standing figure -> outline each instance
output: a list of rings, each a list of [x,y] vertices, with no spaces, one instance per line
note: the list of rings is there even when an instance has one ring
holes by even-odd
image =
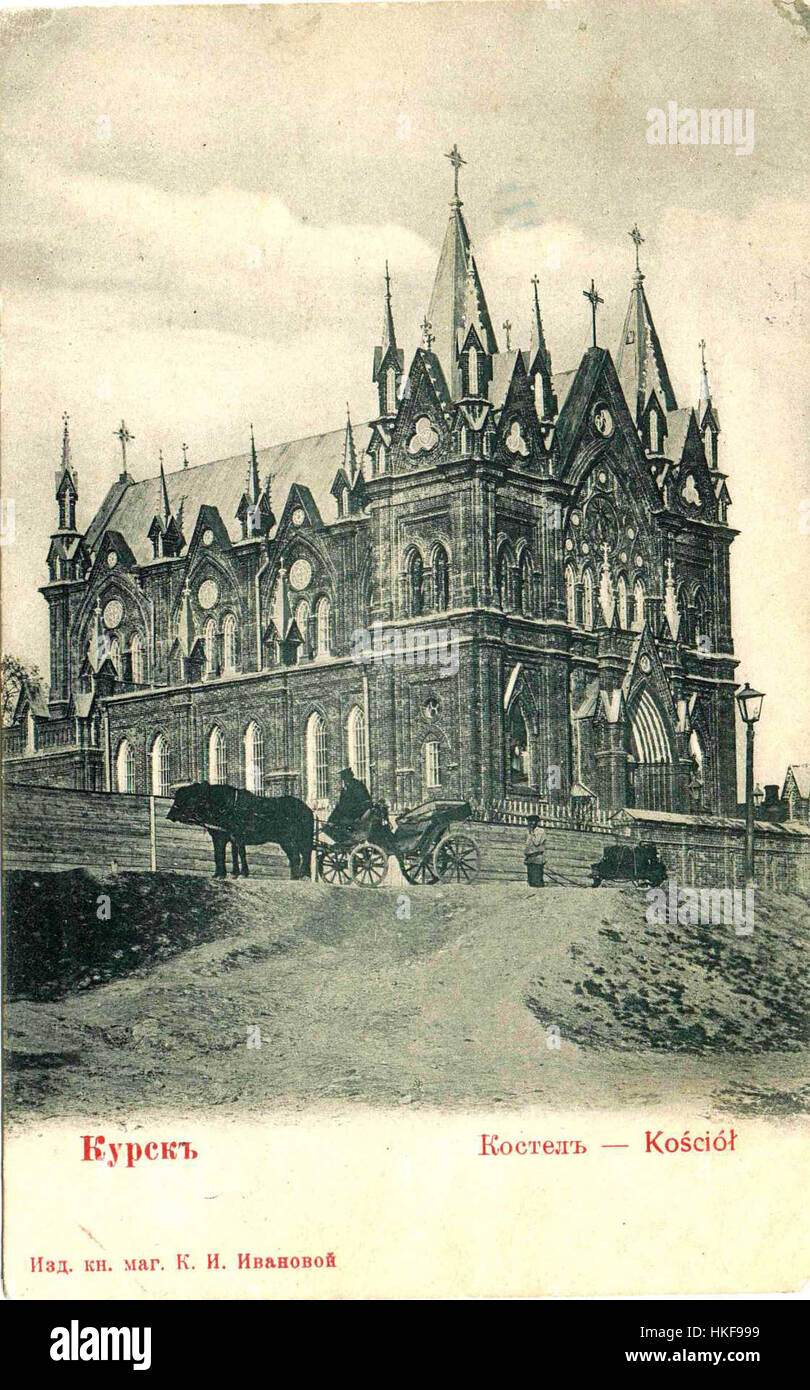
[[[528,828],[524,851],[524,858],[526,866],[528,884],[532,887],[544,886],[544,871],[546,847],[546,833],[537,816],[531,816],[528,821]]]

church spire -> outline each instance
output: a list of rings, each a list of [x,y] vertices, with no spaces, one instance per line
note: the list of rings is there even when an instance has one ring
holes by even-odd
[[[551,356],[545,340],[539,301],[539,280],[536,274],[532,277],[533,295],[533,311],[529,358],[529,378],[534,390],[537,415],[541,421],[550,421],[557,415],[557,402],[552,385],[552,369]]]
[[[249,492],[250,500],[254,506],[258,503],[261,492],[259,473],[255,442],[254,429],[252,421],[250,426],[251,448],[251,454],[249,484]]]
[[[373,381],[378,384],[379,406],[381,418],[391,417],[397,414],[400,383],[404,365],[404,355],[402,350],[397,347],[391,300],[391,286],[388,261],[385,261],[385,298],[381,344],[374,349]]]
[[[471,243],[461,210],[462,202],[458,194],[459,169],[465,162],[455,146],[448,156],[454,169],[454,195],[450,203],[450,217],[440,256],[427,316],[433,332],[433,350],[440,363],[453,396],[458,397],[461,390],[461,376],[458,360],[465,323],[465,311],[468,299],[468,267],[472,264],[473,294],[481,324],[483,350],[491,355],[499,351],[475,261],[471,256]]]
[[[162,449],[159,452],[159,465],[164,528],[167,526],[172,516],[172,511],[169,499],[164,468]]]
[[[701,367],[699,397],[697,412],[698,425],[703,441],[709,467],[716,471],[718,466],[718,437],[720,430],[719,419],[712,398],[705,355],[706,343],[702,338],[699,345],[701,353]]]
[[[147,535],[153,546],[153,554],[155,558],[168,558],[178,556],[185,543],[180,524],[173,514],[168,492],[162,449],[159,452],[159,508],[156,512],[150,525]]]
[[[350,414],[350,409],[348,401],[346,406],[347,412],[344,439],[342,467],[350,486],[354,485],[358,468],[356,452]]]
[[[55,473],[56,489],[55,495],[59,510],[59,531],[76,532],[75,520],[76,503],[78,496],[77,475],[71,466],[71,451],[69,431],[69,417],[66,411],[63,415],[63,432],[61,450],[61,469]]]
[[[636,225],[629,234],[635,248],[635,269],[628,308],[616,359],[617,373],[630,409],[636,423],[640,427],[651,394],[655,391],[662,409],[667,412],[677,408],[677,403],[643,284],[645,278],[640,268],[639,252],[644,239]]]

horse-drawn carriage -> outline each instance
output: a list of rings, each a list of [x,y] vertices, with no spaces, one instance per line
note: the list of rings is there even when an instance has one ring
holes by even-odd
[[[384,802],[375,802],[354,824],[334,826],[328,823],[319,829],[316,844],[318,876],[331,885],[343,885],[351,882],[368,886],[378,886],[386,875],[389,855],[395,856],[405,879],[412,884],[432,884],[438,882],[472,882],[480,867],[480,853],[476,840],[452,827],[471,818],[472,810],[468,802],[448,802],[428,801],[401,814],[393,826]]]

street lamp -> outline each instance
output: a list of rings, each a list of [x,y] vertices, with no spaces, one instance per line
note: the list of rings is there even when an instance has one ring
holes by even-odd
[[[760,717],[764,695],[747,684],[737,691],[736,698],[741,718],[746,727],[746,823],[745,846],[745,877],[746,885],[754,885],[754,818],[755,812],[754,789],[754,726]]]

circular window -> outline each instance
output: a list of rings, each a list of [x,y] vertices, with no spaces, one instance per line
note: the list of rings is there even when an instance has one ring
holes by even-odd
[[[606,438],[611,436],[614,430],[614,423],[612,415],[606,405],[599,404],[595,409],[592,416],[592,420],[595,431],[601,436]]]
[[[580,524],[580,515],[578,511],[573,511],[571,516],[571,520],[573,525],[578,527]]]
[[[310,583],[312,576],[312,569],[310,564],[306,559],[300,558],[294,561],[290,569],[289,576],[291,586],[298,591],[306,589]]]
[[[635,535],[635,530],[633,526],[627,526],[627,534],[628,538],[633,539]]]
[[[120,624],[123,618],[124,611],[122,603],[118,599],[113,599],[106,604],[103,613],[103,620],[106,627],[111,630],[117,628]]]
[[[109,568],[114,568],[118,562],[118,554],[114,551],[110,551],[107,556],[107,563]]]
[[[640,669],[646,674],[650,672],[651,668],[651,662],[650,657],[645,653],[640,659]]]
[[[638,568],[643,567],[643,558],[639,555],[634,556],[634,565]]]
[[[586,555],[590,553],[590,545],[585,541],[582,545],[582,553]]]
[[[570,537],[565,540],[565,547],[566,551],[571,551],[573,548],[573,542]]]
[[[214,542],[214,532],[209,528],[204,531],[202,535],[202,541],[204,545],[209,546]]]
[[[292,522],[297,526],[301,526],[305,520],[305,514],[303,509],[299,507],[294,510],[292,514]]]
[[[217,601],[219,596],[219,591],[216,582],[212,579],[207,579],[202,582],[199,588],[197,596],[200,606],[206,610],[213,608]]]

